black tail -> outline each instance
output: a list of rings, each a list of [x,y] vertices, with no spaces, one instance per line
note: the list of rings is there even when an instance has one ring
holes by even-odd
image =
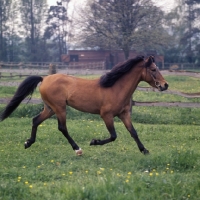
[[[40,82],[44,79],[42,77],[38,76],[31,76],[27,78],[19,85],[19,86],[13,97],[8,104],[3,110],[0,114],[0,121],[2,121],[8,117],[19,105],[27,96],[31,96],[34,91],[36,88],[39,82]]]

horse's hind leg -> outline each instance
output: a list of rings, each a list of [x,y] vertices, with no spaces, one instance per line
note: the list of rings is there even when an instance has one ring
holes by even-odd
[[[33,122],[32,127],[31,137],[28,139],[26,141],[24,145],[25,147],[25,149],[29,147],[35,142],[36,138],[37,129],[38,125],[39,125],[45,120],[53,115],[54,113],[51,109],[51,108],[45,105],[44,104],[44,108],[42,112],[38,115],[33,118]]]
[[[82,155],[82,151],[72,138],[70,136],[67,129],[66,122],[66,106],[63,106],[63,108],[58,108],[56,109],[56,113],[58,121],[58,128],[67,139],[70,144],[75,151],[77,155]]]

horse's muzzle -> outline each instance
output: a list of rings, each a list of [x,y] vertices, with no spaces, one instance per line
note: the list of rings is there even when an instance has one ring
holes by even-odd
[[[167,90],[169,85],[167,84],[169,83],[165,83],[164,86],[159,85],[161,86],[159,86],[159,90],[162,91]]]

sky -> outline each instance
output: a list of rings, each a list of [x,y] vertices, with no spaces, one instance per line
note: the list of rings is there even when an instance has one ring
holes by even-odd
[[[176,0],[164,0],[160,1],[156,0],[151,0],[156,3],[156,5],[164,9],[164,10],[169,11],[174,7],[175,3]],[[61,0],[47,0],[48,4],[51,5],[57,5],[56,2]],[[76,0],[76,3],[78,3],[77,1],[81,2],[85,0]]]

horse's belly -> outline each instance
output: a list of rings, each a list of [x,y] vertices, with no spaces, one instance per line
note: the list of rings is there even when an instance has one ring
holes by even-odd
[[[100,112],[99,106],[94,102],[88,101],[81,101],[80,99],[80,102],[76,102],[75,100],[75,102],[69,101],[67,103],[68,105],[80,111],[85,112],[91,113],[94,114],[99,114]]]

